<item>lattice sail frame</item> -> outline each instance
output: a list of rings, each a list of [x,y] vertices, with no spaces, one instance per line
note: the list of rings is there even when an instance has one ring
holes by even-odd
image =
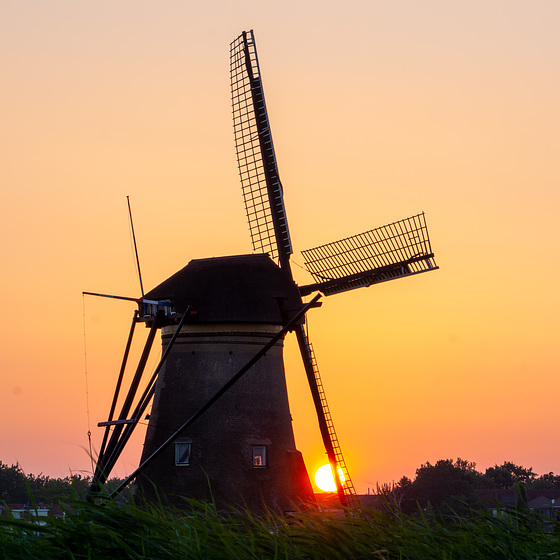
[[[350,237],[314,248],[302,251],[305,266],[318,284],[299,288],[304,295],[319,290],[326,296],[394,279],[437,269],[430,243],[424,213],[417,215]]]
[[[254,252],[268,253],[274,261],[279,259],[281,265],[286,263],[292,249],[281,187],[265,101],[253,32],[244,32],[230,44],[230,69],[234,133],[238,165],[250,233]]]

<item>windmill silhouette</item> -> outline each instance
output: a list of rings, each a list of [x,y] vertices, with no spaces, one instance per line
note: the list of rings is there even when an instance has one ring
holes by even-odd
[[[297,286],[290,267],[292,247],[253,33],[243,32],[230,46],[230,65],[234,134],[240,178],[254,254],[195,260],[142,297],[135,312],[108,420],[100,424],[105,430],[92,485],[94,493],[104,483],[138,423],[153,400],[140,466],[114,493],[134,479],[148,496],[156,492],[172,500],[175,495],[212,500],[221,505],[241,504],[252,508],[271,507],[285,511],[314,497],[301,453],[295,448],[282,355],[283,337],[289,332],[295,332],[318,419],[320,432],[333,473],[341,504],[353,506],[355,491],[338,441],[313,350],[305,328],[305,313],[318,305],[320,294],[327,296],[437,269],[423,213],[387,225],[302,252],[305,266],[315,280],[313,284]],[[135,326],[140,321],[150,328],[145,347],[117,418],[115,413]],[[158,330],[162,333],[163,354],[157,368],[137,398],[148,355]],[[318,292],[308,303],[302,299]]]

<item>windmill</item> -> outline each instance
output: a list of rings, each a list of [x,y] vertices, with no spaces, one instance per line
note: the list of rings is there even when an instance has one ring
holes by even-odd
[[[315,283],[299,286],[295,283],[290,266],[292,246],[265,100],[254,35],[251,31],[243,33],[230,44],[230,67],[234,133],[240,179],[254,254],[195,260],[136,301],[140,305],[134,316],[108,420],[99,424],[106,428],[92,485],[94,491],[104,483],[138,423],[153,400],[140,466],[115,492],[134,478],[144,492],[215,500],[219,504],[241,504],[251,508],[270,507],[283,510],[312,499],[312,491],[302,455],[295,447],[282,356],[283,339],[288,332],[295,332],[318,419],[319,429],[332,470],[341,504],[352,505],[355,491],[338,442],[313,349],[306,332],[305,313],[318,305],[320,294],[327,296],[437,269],[423,213],[303,252],[304,263]],[[142,321],[150,328],[142,355],[118,416],[115,412],[135,325]],[[163,352],[159,364],[138,398],[137,394],[156,331],[161,330]],[[303,298],[318,292],[307,304]]]

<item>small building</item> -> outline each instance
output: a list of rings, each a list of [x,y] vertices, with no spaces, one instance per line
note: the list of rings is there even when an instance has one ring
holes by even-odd
[[[476,494],[487,509],[491,511],[494,516],[498,516],[498,511],[507,512],[523,505],[531,511],[538,514],[552,519],[556,519],[560,518],[560,489],[526,489],[523,498],[523,503],[521,503],[521,497],[519,491],[515,488],[508,489],[483,489],[475,490]]]

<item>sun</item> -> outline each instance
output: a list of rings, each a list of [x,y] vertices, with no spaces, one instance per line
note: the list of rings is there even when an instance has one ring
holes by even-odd
[[[333,475],[332,468],[330,464],[325,464],[318,469],[315,474],[315,482],[318,487],[323,491],[328,492],[332,492],[336,491],[336,486],[335,481]],[[342,469],[338,466],[338,472],[341,483],[345,482],[345,478]]]

